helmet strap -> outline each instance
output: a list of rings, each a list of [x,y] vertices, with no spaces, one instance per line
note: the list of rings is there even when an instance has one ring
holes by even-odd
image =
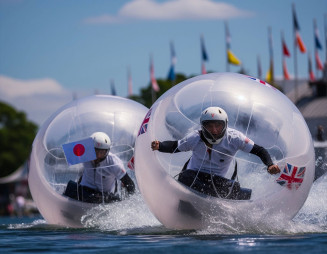
[[[208,131],[206,129],[202,124],[201,126],[201,130],[202,128],[201,132],[203,136],[202,140],[203,139],[207,141],[204,142],[211,144],[211,146],[214,144],[219,144],[222,140],[225,135],[225,130],[222,135],[222,136],[217,139],[214,139],[211,133]]]
[[[212,144],[208,142],[207,138],[204,136],[203,130],[201,130],[199,131],[201,140],[205,143],[207,147],[212,148]]]

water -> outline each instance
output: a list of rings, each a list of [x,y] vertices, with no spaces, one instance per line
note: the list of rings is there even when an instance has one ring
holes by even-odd
[[[42,219],[2,219],[0,231],[0,246],[2,253],[21,253],[26,252],[35,253],[39,252],[44,253],[105,253],[147,253],[237,253],[241,252],[262,253],[275,253],[279,252],[298,253],[325,253],[327,245],[327,236],[326,232],[276,235],[248,234],[208,234],[190,231],[186,232],[165,230],[162,226],[134,230],[134,232],[108,231],[93,229],[74,229],[60,228],[48,225]]]
[[[104,253],[166,253],[237,253],[241,252],[262,253],[271,253],[282,252],[302,254],[313,253],[326,253],[327,247],[327,173],[314,182],[306,202],[295,218],[289,222],[275,220],[271,223],[259,222],[255,225],[249,226],[248,225],[236,228],[229,225],[224,225],[220,227],[214,227],[199,231],[184,231],[170,230],[161,225],[146,207],[141,197],[134,197],[132,202],[137,205],[130,209],[123,207],[119,204],[110,210],[105,206],[100,206],[91,212],[82,219],[85,228],[79,229],[66,228],[47,224],[42,217],[27,218],[16,218],[4,217],[0,218],[0,249],[2,253],[23,253],[27,252],[34,253]]]
[[[58,227],[46,224],[44,220],[40,218],[25,218],[21,219],[13,218],[2,218],[0,221],[1,225],[0,230],[0,247],[3,253],[21,253],[26,252],[35,253],[39,252],[44,253],[102,253],[105,251],[107,253],[235,253],[242,252],[261,253],[275,253],[278,251],[286,251],[289,253],[325,253],[327,245],[327,229],[320,232],[305,232],[279,235],[269,234],[209,234],[205,232],[187,231],[174,231],[168,230],[161,226],[149,227],[140,228],[136,229],[112,231],[100,230],[95,228],[73,229]]]

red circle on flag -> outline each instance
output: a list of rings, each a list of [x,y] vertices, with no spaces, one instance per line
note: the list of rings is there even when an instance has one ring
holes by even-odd
[[[74,154],[77,156],[82,156],[85,152],[85,147],[81,144],[76,144],[73,149]]]

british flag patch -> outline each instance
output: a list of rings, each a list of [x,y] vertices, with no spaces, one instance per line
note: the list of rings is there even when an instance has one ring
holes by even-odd
[[[142,134],[146,133],[147,129],[151,114],[152,109],[150,109],[146,115],[141,125],[140,129],[138,133],[138,136]]]
[[[294,189],[298,189],[301,185],[304,179],[306,168],[307,167],[299,167],[291,165],[287,163],[284,168],[281,175],[280,174],[279,178],[275,181],[279,184],[286,187],[291,190]]]

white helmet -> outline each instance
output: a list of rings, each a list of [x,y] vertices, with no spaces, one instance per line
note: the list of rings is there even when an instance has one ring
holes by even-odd
[[[222,108],[218,107],[207,107],[201,114],[200,120],[202,132],[207,141],[211,144],[216,144],[220,143],[226,132],[227,127],[228,123],[228,116],[227,114]],[[223,124],[223,128],[218,138],[214,138],[210,132],[205,129],[204,124],[209,121],[216,121],[222,124]]]
[[[110,151],[111,142],[110,137],[109,139],[108,135],[103,132],[96,132],[91,135],[91,139],[92,137],[94,141],[94,147],[97,149],[102,149]]]

